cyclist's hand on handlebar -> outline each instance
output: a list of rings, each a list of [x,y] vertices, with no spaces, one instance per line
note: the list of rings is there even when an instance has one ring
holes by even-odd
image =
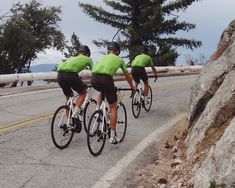
[[[158,78],[158,76],[156,74],[155,77],[154,81],[155,83]]]
[[[134,86],[131,88],[131,94],[130,98],[132,98],[134,93],[136,89]]]

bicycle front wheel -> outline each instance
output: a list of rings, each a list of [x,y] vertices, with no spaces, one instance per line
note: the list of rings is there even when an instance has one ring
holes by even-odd
[[[84,110],[83,119],[84,128],[86,133],[88,132],[88,126],[89,120],[92,114],[95,110],[97,102],[95,101],[97,100],[91,99],[85,104]]]
[[[106,125],[106,121],[103,122],[103,114],[102,110],[97,110],[91,115],[88,126],[87,139],[88,148],[90,152],[93,156],[99,156],[102,151],[104,147],[106,139],[106,136],[108,131]]]
[[[127,114],[126,109],[123,103],[119,103],[117,107],[118,112],[117,113],[117,117],[116,132],[116,136],[121,140],[118,142],[122,142],[125,136],[127,127]]]
[[[71,118],[68,122],[69,107],[67,106],[62,106],[58,108],[54,114],[51,124],[51,132],[52,140],[54,144],[57,148],[62,149],[66,148],[71,142],[73,137],[74,132],[71,129],[67,123],[70,122],[72,123],[72,119]]]
[[[139,114],[140,114],[141,106],[141,102],[140,91],[138,90],[136,90],[133,95],[132,100],[132,112],[134,117],[137,118],[138,118]]]
[[[150,86],[148,86],[149,92],[148,91],[148,96],[145,97],[144,105],[143,105],[145,110],[148,112],[150,109],[152,105],[152,90]]]

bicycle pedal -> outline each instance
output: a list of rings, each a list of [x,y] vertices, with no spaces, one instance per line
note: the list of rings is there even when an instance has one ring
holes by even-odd
[[[67,131],[63,134],[64,138],[65,136],[69,136],[70,135],[69,131]]]
[[[104,135],[100,135],[97,141],[98,142],[102,141],[104,139],[103,136]]]

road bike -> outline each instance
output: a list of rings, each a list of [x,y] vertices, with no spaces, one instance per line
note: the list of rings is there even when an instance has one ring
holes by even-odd
[[[142,83],[138,84],[138,87],[136,91],[135,90],[132,96],[132,112],[134,117],[137,118],[138,118],[142,107],[143,108],[148,112],[151,108],[152,104],[152,89],[150,85],[148,85],[149,90],[148,95],[149,96],[144,97],[144,84],[141,80],[141,82]],[[154,76],[147,76],[150,78],[155,78],[154,81],[155,83],[157,78]]]
[[[69,98],[66,104],[59,107],[58,107],[53,116],[51,124],[51,134],[52,140],[54,144],[57,148],[62,149],[66,148],[71,142],[74,135],[74,133],[79,132],[76,126],[76,122],[74,118],[72,118],[73,110],[74,112],[75,101],[79,95],[80,94],[78,94],[74,96]],[[93,94],[95,90],[89,86],[88,85],[88,90],[84,103],[83,103],[81,112],[79,115],[79,119],[82,120],[84,127],[86,133],[87,129],[88,121],[96,106],[96,100],[92,98]]]
[[[87,139],[87,143],[89,151],[93,156],[97,156],[100,155],[104,147],[106,140],[110,138],[111,127],[110,126],[110,113],[106,98],[101,103],[100,108],[98,109],[91,115],[88,126]],[[131,90],[133,90],[129,88],[117,88],[118,101],[117,102],[117,119],[115,136],[119,136],[119,143],[122,142],[125,136],[127,127],[127,114],[125,105],[122,103],[122,99],[125,93],[121,91]]]

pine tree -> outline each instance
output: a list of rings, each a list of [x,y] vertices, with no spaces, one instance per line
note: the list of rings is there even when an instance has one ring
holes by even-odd
[[[118,37],[118,41],[122,44],[125,49],[128,49],[130,61],[139,53],[139,46],[144,44],[150,46],[156,56],[156,50],[169,49],[168,53],[177,58],[178,55],[174,48],[179,46],[192,49],[201,46],[201,42],[193,39],[179,38],[175,36],[176,32],[181,30],[187,32],[195,28],[196,25],[185,22],[180,22],[177,15],[176,17],[173,13],[184,10],[194,2],[198,0],[176,0],[170,2],[166,0],[115,0],[117,1],[109,0],[104,0],[104,2],[107,6],[112,8],[115,12],[109,12],[100,7],[84,3],[79,3],[80,7],[82,8],[84,13],[95,19],[97,21],[111,26],[118,29],[122,33],[122,38]],[[95,45],[102,46],[107,44],[108,39],[100,41],[94,41]]]
[[[74,32],[71,36],[70,42],[71,40],[71,46],[67,45],[65,45],[65,46],[68,51],[68,53],[66,52],[64,52],[65,57],[68,58],[72,56],[77,56],[79,53],[79,49],[81,45],[80,40],[79,42],[79,38]]]

